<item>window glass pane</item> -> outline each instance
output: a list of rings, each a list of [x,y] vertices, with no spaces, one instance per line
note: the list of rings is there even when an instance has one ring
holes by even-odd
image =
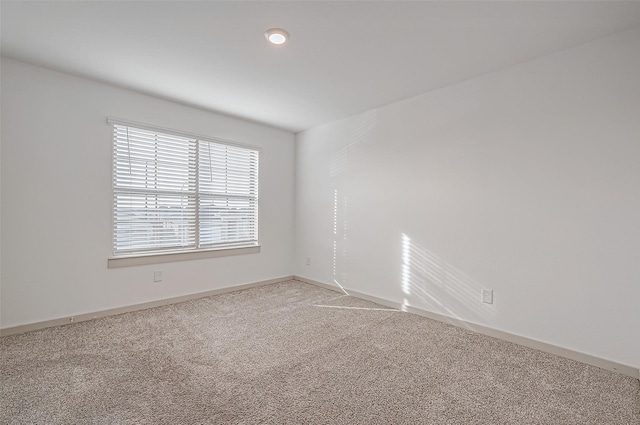
[[[117,251],[138,251],[152,249],[162,249],[195,247],[195,197],[191,196],[121,193],[115,195],[115,238]]]
[[[220,243],[234,243],[246,241],[257,241],[257,223],[255,219],[257,215],[257,201],[252,199],[215,197],[209,197],[201,196],[199,213],[200,219],[200,245],[204,247]]]
[[[258,152],[237,147],[218,144],[206,141],[199,141],[200,150],[199,161],[199,192],[205,194],[229,195],[253,197],[257,196],[257,166]]]
[[[125,127],[116,126],[115,132],[114,163],[114,184],[117,189],[135,189],[159,191],[172,191],[191,192],[195,191],[195,167],[196,147],[195,140],[171,136]]]

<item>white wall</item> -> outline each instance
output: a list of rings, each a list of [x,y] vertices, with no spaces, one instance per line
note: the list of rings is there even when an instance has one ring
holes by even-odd
[[[2,189],[1,166],[2,162],[1,157],[2,146],[1,115],[2,115],[0,106],[0,325],[1,327],[2,307],[2,252],[2,246],[1,242],[2,238],[2,222],[1,218],[2,204],[1,187]],[[2,86],[1,82],[2,74],[2,68],[1,64],[3,59],[0,56],[0,100],[2,97]]]
[[[297,137],[296,238],[295,274],[326,283],[336,283],[354,290],[633,366],[640,367],[640,205],[640,30],[632,30],[300,133]],[[494,305],[480,303],[480,288],[495,289]],[[306,257],[311,257],[311,266],[305,265]]]
[[[294,134],[196,109],[122,89],[2,58],[2,151],[1,164],[2,228],[1,243],[2,303],[0,323],[2,328],[112,308],[290,275],[292,271],[294,188]],[[110,116],[261,146],[263,150],[260,166],[260,229],[261,253],[229,257],[115,269],[107,269],[107,258],[112,254],[111,217],[112,200],[111,177],[112,128],[105,121]],[[163,270],[163,283],[153,283],[153,270]]]

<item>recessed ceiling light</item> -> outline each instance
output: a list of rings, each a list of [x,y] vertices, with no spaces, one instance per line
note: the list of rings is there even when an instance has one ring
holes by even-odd
[[[267,30],[265,34],[266,39],[272,44],[277,45],[281,45],[285,43],[289,38],[289,34],[285,30],[278,28],[272,28]]]

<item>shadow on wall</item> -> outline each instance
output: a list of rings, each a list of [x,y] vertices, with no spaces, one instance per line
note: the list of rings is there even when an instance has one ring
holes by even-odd
[[[350,130],[348,143],[331,155],[329,175],[332,181],[334,202],[333,215],[333,282],[346,294],[345,286],[347,277],[347,247],[348,199],[345,181],[348,177],[348,172],[353,153],[356,148],[372,141],[374,135],[378,117],[377,109],[362,114],[354,119],[354,123]]]
[[[414,307],[449,316],[454,318],[477,323],[490,323],[496,313],[495,305],[481,304],[481,295],[482,285],[464,273],[414,241],[406,234],[402,233],[402,270],[401,274],[402,290],[404,295],[403,308]]]

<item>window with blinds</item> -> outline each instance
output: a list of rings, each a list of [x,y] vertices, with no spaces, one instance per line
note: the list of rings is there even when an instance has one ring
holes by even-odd
[[[114,256],[125,256],[129,255],[258,246],[258,150],[214,141],[114,123],[113,158],[114,225],[113,230]]]

